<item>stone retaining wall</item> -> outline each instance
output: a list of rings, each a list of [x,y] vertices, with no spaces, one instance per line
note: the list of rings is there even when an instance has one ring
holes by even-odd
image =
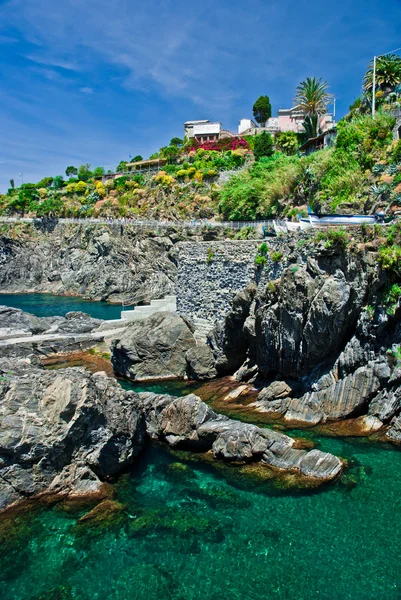
[[[178,265],[178,274],[176,286],[177,304],[177,310],[180,314],[195,319],[206,319],[213,322],[224,318],[229,311],[234,296],[252,282],[259,284],[266,284],[269,280],[278,278],[287,264],[285,255],[288,240],[281,238],[274,238],[270,240],[250,241],[183,242],[179,244]],[[261,267],[256,265],[255,260],[259,247],[264,241],[268,247],[265,265]],[[273,252],[281,252],[283,256],[277,260],[273,260],[272,256]]]

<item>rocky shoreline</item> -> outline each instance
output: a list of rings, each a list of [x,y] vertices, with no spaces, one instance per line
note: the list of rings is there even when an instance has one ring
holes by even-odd
[[[27,358],[15,360],[0,359],[0,510],[15,503],[44,493],[67,494],[71,497],[99,494],[103,484],[131,465],[144,446],[145,437],[158,439],[174,447],[185,448],[198,452],[211,451],[215,458],[237,463],[256,462],[285,471],[295,472],[314,481],[317,485],[336,478],[344,468],[341,460],[332,455],[318,451],[297,449],[293,439],[281,433],[238,422],[215,413],[196,396],[190,395],[180,398],[162,395],[124,391],[117,382],[103,373],[91,374],[83,368],[64,369],[53,371],[45,370]]]

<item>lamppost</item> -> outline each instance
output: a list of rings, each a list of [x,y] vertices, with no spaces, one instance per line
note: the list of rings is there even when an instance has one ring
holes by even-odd
[[[373,79],[372,84],[373,82],[372,93],[372,117],[374,117],[375,113],[375,99],[376,77],[376,73],[377,59],[394,53],[401,50],[401,47],[396,49],[380,55],[376,56],[374,56],[373,63]]]

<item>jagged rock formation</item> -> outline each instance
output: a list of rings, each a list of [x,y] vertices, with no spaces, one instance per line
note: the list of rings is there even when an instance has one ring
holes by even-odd
[[[257,461],[276,468],[293,471],[321,482],[335,478],[342,471],[342,463],[337,457],[317,450],[307,451],[294,448],[295,440],[281,433],[268,429],[261,429],[254,425],[239,422],[217,414],[196,396],[192,394],[181,398],[173,398],[168,396],[143,393],[138,395],[137,407],[145,416],[148,434],[152,437],[163,440],[172,446],[179,446],[203,451],[211,449],[215,457],[234,462],[242,462]]]
[[[392,373],[397,371],[397,363],[393,353],[401,342],[401,310],[397,302],[391,310],[386,310],[381,301],[389,281],[388,274],[382,270],[373,253],[338,247],[327,248],[311,243],[306,253],[290,247],[285,260],[290,263],[276,280],[261,284],[251,296],[248,289],[234,299],[233,306],[224,323],[218,323],[209,341],[215,357],[216,365],[230,364],[230,351],[229,334],[232,322],[236,322],[235,341],[236,354],[246,358],[235,374],[237,381],[254,381],[263,388],[254,407],[291,426],[311,426],[333,420],[345,419],[365,415],[367,428],[371,432],[392,424],[397,417],[397,425],[387,433],[390,440],[401,441],[401,435],[397,432],[398,418],[401,408],[397,379]],[[241,312],[247,318],[238,319],[238,298],[242,299]]]
[[[138,380],[185,377],[187,367],[186,352],[195,346],[195,340],[189,327],[183,319],[174,313],[160,312],[140,321],[136,321],[129,324],[121,339],[116,340],[111,344],[112,356],[111,361],[116,374]]]
[[[117,382],[101,374],[91,375],[83,369],[68,369],[60,371],[47,371],[32,366],[27,360],[11,361],[1,359],[0,364],[0,510],[14,502],[49,490],[57,493],[88,494],[98,492],[102,482],[108,477],[116,474],[131,463],[142,447],[145,430],[144,421],[139,411],[133,408],[130,394],[124,391]]]
[[[97,300],[107,300],[113,302],[129,301],[133,303],[159,298],[175,293],[176,263],[177,245],[181,240],[207,238],[210,234],[182,229],[166,228],[158,232],[140,229],[128,224],[120,226],[66,224],[58,225],[53,221],[46,224],[10,226],[8,232],[0,234],[0,287],[2,291],[35,292],[46,292],[58,294],[74,294]]]

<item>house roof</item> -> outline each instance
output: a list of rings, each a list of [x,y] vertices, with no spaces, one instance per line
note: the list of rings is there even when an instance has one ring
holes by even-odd
[[[195,120],[191,121],[188,121],[184,123],[184,125],[201,124],[208,123],[211,121],[207,120]]]
[[[167,160],[163,158],[157,158],[155,159],[151,159],[139,161],[135,162],[127,163],[127,167],[144,165],[145,164],[152,164],[163,163],[167,162]]]

